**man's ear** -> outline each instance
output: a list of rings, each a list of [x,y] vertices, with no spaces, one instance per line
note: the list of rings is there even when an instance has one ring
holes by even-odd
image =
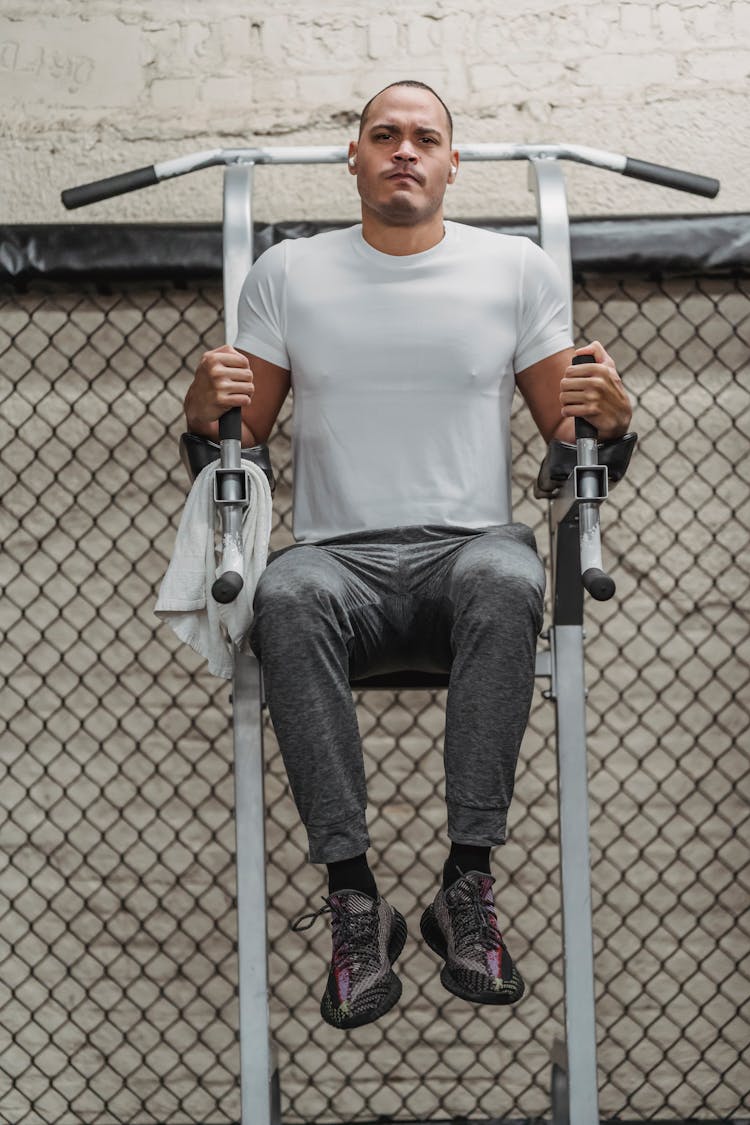
[[[350,142],[349,147],[347,164],[350,173],[356,176],[357,160],[357,146],[356,142]]]

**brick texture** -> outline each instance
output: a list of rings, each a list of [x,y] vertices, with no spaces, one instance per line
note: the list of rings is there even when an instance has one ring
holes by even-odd
[[[0,23],[0,94],[4,108],[0,137],[6,222],[63,221],[58,192],[64,187],[201,149],[258,144],[343,144],[351,137],[362,102],[389,81],[412,76],[433,84],[454,110],[457,141],[569,142],[589,145],[718,176],[723,190],[714,202],[575,168],[570,171],[570,206],[574,213],[746,210],[750,160],[746,134],[746,94],[750,60],[750,4],[743,0],[675,0],[669,3],[596,0],[417,1],[409,5],[363,0],[356,8],[343,0],[217,1],[208,8],[197,0],[166,0],[157,7],[139,0],[39,0],[32,11],[24,0],[6,0]],[[359,213],[353,183],[343,170],[262,169],[257,178],[256,212],[260,219],[354,217]],[[213,219],[220,215],[219,173],[178,181],[81,211],[76,221]],[[449,198],[448,211],[455,216],[528,214],[532,208],[521,166],[465,167]]]

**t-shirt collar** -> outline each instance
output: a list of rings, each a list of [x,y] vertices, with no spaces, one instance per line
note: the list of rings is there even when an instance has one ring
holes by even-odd
[[[352,244],[359,253],[364,255],[374,262],[397,269],[404,269],[414,265],[421,264],[441,255],[453,237],[453,224],[447,220],[444,224],[444,236],[438,243],[424,251],[406,255],[394,255],[385,253],[371,246],[364,238],[362,230],[362,224],[357,224],[351,228]]]

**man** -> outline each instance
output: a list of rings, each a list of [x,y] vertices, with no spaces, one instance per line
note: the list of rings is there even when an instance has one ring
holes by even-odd
[[[574,368],[562,287],[553,263],[532,242],[443,221],[443,197],[459,171],[449,111],[434,90],[409,80],[385,87],[363,109],[358,140],[349,145],[349,166],[361,196],[362,226],[275,245],[257,261],[242,289],[237,343],[204,354],[184,403],[189,429],[216,438],[218,416],[231,407],[242,407],[243,444],[266,442],[289,389],[293,386],[294,546],[273,556],[257,587],[251,644],[263,662],[267,700],[294,796],[308,834],[310,861],[328,865],[329,896],[322,911],[332,915],[334,957],[320,1012],[333,1027],[350,1028],[376,1020],[397,1002],[402,986],[392,967],[407,938],[404,918],[380,896],[367,860],[366,795],[361,746],[348,678],[402,668],[451,671],[446,714],[445,757],[449,852],[436,900],[422,915],[421,930],[428,945],[445,961],[440,978],[447,989],[468,1001],[506,1004],[518,1001],[525,987],[498,930],[489,861],[491,847],[504,841],[517,757],[530,706],[545,578],[530,529],[511,522],[509,416],[514,388],[518,385],[544,438],[574,439],[574,417],[587,417],[606,439],[626,432],[632,412],[613,362],[598,342],[585,347],[596,362]]]

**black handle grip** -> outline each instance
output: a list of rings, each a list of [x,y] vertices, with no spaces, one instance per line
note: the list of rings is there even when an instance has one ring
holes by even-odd
[[[615,592],[615,584],[612,578],[599,568],[595,567],[591,567],[582,574],[582,582],[585,588],[595,600],[604,601],[611,599]]]
[[[598,432],[595,426],[587,420],[583,418],[575,417],[575,433],[576,439],[583,438],[590,438],[596,440]],[[576,366],[595,362],[593,355],[589,353],[573,356],[572,365]]]
[[[70,210],[148,186],[155,185],[158,181],[154,166],[148,166],[62,191],[61,200],[66,209]]]
[[[227,571],[214,581],[212,588],[212,595],[214,600],[222,604],[228,604],[234,601],[237,597],[242,589],[244,584],[242,576],[238,573],[234,571]]]
[[[720,183],[717,179],[627,157],[623,175],[709,198],[713,198],[719,193]]]
[[[220,440],[234,440],[241,441],[242,431],[241,407],[234,407],[225,412],[219,419],[219,436]]]

